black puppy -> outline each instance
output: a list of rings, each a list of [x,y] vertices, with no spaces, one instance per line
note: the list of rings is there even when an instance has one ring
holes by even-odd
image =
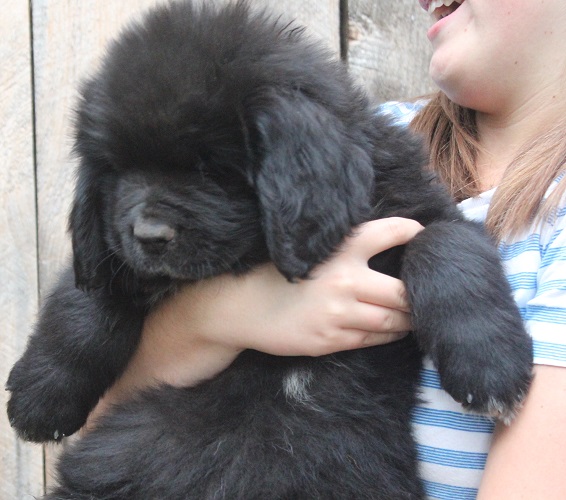
[[[422,353],[432,356],[447,392],[472,410],[510,419],[526,393],[531,377],[531,343],[514,303],[494,247],[478,225],[464,220],[447,195],[423,169],[426,159],[418,139],[374,114],[363,93],[352,83],[343,66],[300,32],[262,14],[253,14],[243,1],[220,9],[183,2],[154,9],[141,24],[131,25],[110,48],[99,72],[84,86],[77,118],[76,149],[81,161],[70,222],[75,260],[45,302],[25,353],[14,367],[8,380],[10,421],[23,438],[34,441],[58,440],[78,430],[101,395],[122,372],[138,342],[143,319],[152,306],[184,283],[227,272],[242,273],[270,259],[289,280],[308,277],[310,269],[327,259],[355,225],[370,219],[396,215],[415,218],[427,227],[408,246],[373,257],[371,267],[404,279],[413,313],[414,334],[394,344],[317,358],[272,356],[247,350],[223,373],[192,388],[164,387],[149,391],[105,417],[98,427],[64,453],[58,468],[60,484],[50,498],[81,499],[305,499],[422,498],[410,425]]]

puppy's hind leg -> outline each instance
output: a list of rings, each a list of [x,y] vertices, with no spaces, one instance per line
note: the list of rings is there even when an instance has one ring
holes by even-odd
[[[222,465],[202,458],[213,425],[209,419],[198,418],[194,420],[187,416],[190,412],[190,406],[183,405],[185,390],[165,386],[157,390],[148,391],[135,400],[116,407],[108,414],[98,419],[96,427],[64,451],[57,466],[57,486],[46,498],[50,500],[77,500],[174,499],[199,500],[205,498],[224,498],[212,494],[202,487],[213,482],[209,478],[215,470],[221,469]],[[211,446],[213,460],[222,461],[224,455],[220,446],[213,440]]]

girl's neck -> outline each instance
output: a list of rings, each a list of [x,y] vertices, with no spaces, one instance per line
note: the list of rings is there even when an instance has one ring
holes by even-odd
[[[550,98],[540,95],[526,101],[521,105],[499,113],[487,113],[477,112],[476,119],[480,144],[481,148],[478,154],[476,165],[482,191],[488,190],[498,185],[502,178],[508,165],[514,160],[527,143],[545,130],[551,127],[559,117],[564,115],[564,107],[565,97],[556,95]]]
[[[478,133],[481,148],[478,151],[476,162],[477,174],[479,178],[479,184],[482,192],[497,186],[500,182],[504,174],[507,167],[517,155],[523,144],[528,138],[524,136],[526,132],[521,123],[515,123],[503,124],[495,122],[478,113],[477,118]]]

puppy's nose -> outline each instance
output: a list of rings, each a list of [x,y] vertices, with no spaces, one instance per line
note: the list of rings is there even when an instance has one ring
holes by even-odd
[[[163,222],[159,220],[151,218],[138,218],[133,225],[133,233],[136,239],[138,239],[141,243],[154,244],[165,244],[171,241],[175,236],[175,229]]]

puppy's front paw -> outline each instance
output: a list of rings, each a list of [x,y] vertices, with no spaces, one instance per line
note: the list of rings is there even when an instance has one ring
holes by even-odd
[[[75,432],[84,424],[92,405],[87,403],[85,397],[89,391],[82,392],[81,384],[74,378],[58,368],[52,367],[42,370],[26,362],[22,359],[15,365],[10,374],[5,388],[12,393],[7,406],[8,417],[11,425],[22,439],[35,442],[59,441],[64,437]]]
[[[452,397],[470,411],[496,418],[507,424],[516,416],[528,391],[532,378],[532,339],[520,329],[520,333],[514,332],[511,336],[512,342],[503,342],[499,334],[493,342],[463,343],[451,346],[439,359],[437,364],[443,387]],[[490,339],[488,335],[481,338]]]

